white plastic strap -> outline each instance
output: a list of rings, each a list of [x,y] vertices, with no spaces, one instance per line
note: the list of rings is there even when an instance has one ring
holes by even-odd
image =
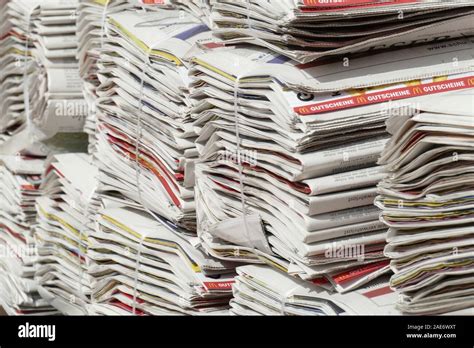
[[[247,25],[249,30],[252,31],[253,31],[252,22],[250,16],[250,7],[251,5],[250,0],[246,0],[246,4],[247,16]]]
[[[26,125],[29,132],[33,126],[32,118],[31,120],[30,103],[29,86],[28,79],[29,81],[28,74],[28,59],[29,47],[31,31],[31,17],[32,13],[30,12],[27,16],[27,28],[25,44],[24,53],[24,62],[23,69],[24,67],[23,76],[23,89],[24,107],[26,119]],[[33,137],[36,133],[31,132]]]
[[[147,50],[145,55],[144,66],[140,80],[140,84],[138,104],[138,108],[136,129],[135,150],[136,180],[138,199],[140,203],[144,206],[147,211],[153,215],[149,210],[146,205],[143,199],[142,195],[141,184],[140,186],[141,170],[140,159],[141,157],[140,152],[141,148],[140,143],[142,136],[142,127],[143,105],[145,78],[149,69],[150,63],[150,56],[154,48],[159,42],[154,44]]]
[[[171,232],[176,233],[179,228],[176,226],[172,226],[164,219],[149,209],[142,196],[141,183],[141,176],[140,153],[141,147],[140,142],[142,135],[143,126],[142,125],[143,108],[144,88],[146,74],[149,70],[151,62],[150,61],[150,55],[155,47],[162,42],[162,39],[149,47],[145,55],[144,65],[145,65],[141,75],[138,104],[138,109],[136,129],[135,159],[135,166],[136,182],[138,198],[139,203],[144,207],[146,211]]]
[[[87,227],[80,229],[80,231],[78,243],[78,256],[79,264],[81,268],[80,270],[80,274],[78,280],[78,286],[80,294],[82,295],[84,300],[88,299],[87,298],[83,290],[83,286],[82,283],[84,276],[84,269],[83,264],[82,266],[81,252],[81,248],[83,236],[85,235],[84,231]],[[86,245],[86,249],[84,253],[84,260],[85,264],[84,266],[87,267],[86,257],[87,257],[89,246],[88,240],[87,239]]]
[[[100,39],[101,45],[100,44],[101,49],[103,48],[106,34],[106,23],[108,11],[108,7],[110,2],[110,0],[107,0],[104,6],[101,19],[101,35]]]
[[[142,252],[143,246],[144,241],[146,237],[145,235],[142,235],[140,239],[139,245],[138,247],[136,260],[134,276],[133,296],[132,311],[133,315],[137,314],[136,313],[136,308],[138,295],[138,291],[139,271]]]
[[[87,297],[83,290],[82,282],[84,277],[84,267],[86,268],[88,267],[87,260],[87,256],[89,252],[90,245],[88,236],[85,232],[86,229],[89,229],[87,222],[85,227],[80,230],[79,239],[79,245],[78,252],[79,264],[81,265],[81,259],[80,255],[81,251],[81,244],[84,235],[86,238],[86,246],[84,254],[84,261],[85,265],[81,269],[79,279],[79,291],[83,297],[85,301],[87,301]],[[85,209],[86,216],[88,217],[90,216],[89,211],[90,205],[94,195],[98,187],[95,187],[92,191],[91,197],[87,197],[87,203]],[[91,301],[93,300],[93,296],[91,296]]]
[[[138,199],[144,208],[153,216],[153,214],[146,206],[143,201],[140,182],[141,173],[140,156],[140,142],[142,135],[142,122],[143,104],[144,90],[145,78],[149,68],[150,60],[150,55],[155,44],[146,51],[144,64],[145,64],[141,77],[139,93],[138,108],[136,131],[135,157],[136,175],[136,180]],[[141,253],[145,236],[142,235],[139,246],[136,262],[133,295],[133,304],[132,311],[135,316],[136,313],[136,305],[138,282],[138,275],[140,264]]]
[[[287,303],[289,298],[295,291],[296,290],[300,288],[299,286],[294,286],[296,287],[292,288],[286,292],[283,296],[280,297],[280,313],[282,316],[286,315],[286,312],[285,307]]]
[[[237,154],[238,170],[239,178],[240,194],[240,198],[242,206],[242,217],[244,224],[244,229],[247,240],[251,240],[247,219],[246,203],[246,199],[244,191],[243,168],[241,156],[241,152],[240,123],[240,116],[238,110],[238,101],[239,95],[238,91],[240,84],[241,77],[240,75],[236,77],[234,85],[234,116],[235,124],[236,146]]]

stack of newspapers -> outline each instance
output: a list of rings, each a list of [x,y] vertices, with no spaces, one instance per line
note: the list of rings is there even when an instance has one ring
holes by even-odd
[[[178,235],[146,213],[132,208],[113,206],[102,210],[97,217],[98,226],[91,234],[88,256],[94,262],[87,272],[95,279],[92,303],[89,312],[94,314],[151,315],[184,314],[190,315],[223,314],[228,313],[228,304],[232,294],[232,286],[234,274],[222,275],[229,266],[211,258],[193,247],[185,236]]]
[[[105,206],[97,218],[98,228],[93,232],[89,255],[97,264],[88,271],[97,281],[94,287],[92,311],[96,313],[141,314],[198,314],[226,312],[232,292],[231,287],[235,267],[233,263],[217,261],[195,248],[196,223],[194,197],[194,161],[197,156],[194,141],[196,137],[191,116],[192,101],[189,95],[189,85],[187,56],[193,48],[199,51],[211,42],[211,34],[206,26],[184,11],[164,9],[157,11],[128,10],[108,15],[107,34],[97,66],[100,84],[97,89],[97,146],[94,154],[99,170],[99,194]]]
[[[83,127],[84,106],[75,54],[77,47],[75,36],[75,9],[78,1],[44,0],[12,0],[1,2],[1,28],[0,57],[2,74],[0,80],[1,101],[0,122],[0,152],[3,156],[0,168],[2,189],[0,198],[1,234],[5,255],[2,259],[2,306],[11,314],[47,314],[56,312],[46,299],[40,296],[40,288],[34,278],[39,266],[39,257],[34,232],[36,221],[35,202],[41,195],[40,185],[45,155],[52,152],[67,152],[84,146],[83,138],[79,133]]]
[[[194,57],[192,70],[195,126],[199,136],[196,140],[200,163],[196,165],[196,197],[199,239],[206,251],[217,258],[239,262],[266,262],[301,278],[315,281],[328,280],[340,293],[352,290],[376,277],[389,272],[388,262],[383,254],[387,228],[378,220],[379,210],[373,205],[377,183],[385,177],[385,172],[376,162],[389,137],[385,130],[385,122],[396,105],[401,106],[408,100],[419,100],[452,89],[466,89],[468,84],[459,83],[473,66],[473,40],[463,39],[441,46],[434,44],[350,59],[345,63],[344,59],[300,65],[266,49],[240,46],[207,52]]]
[[[464,314],[474,307],[474,185],[474,5],[473,1],[382,0],[0,0],[0,305],[10,314],[131,315],[272,315]]]
[[[85,154],[69,153],[51,156],[46,162],[45,169],[40,187],[41,197],[37,198],[36,203],[38,222],[34,234],[38,249],[38,267],[35,277],[40,287],[40,294],[62,313],[75,315],[87,314],[87,306],[90,302],[92,281],[88,271],[90,264],[88,249],[90,245],[89,235],[94,228],[93,220],[101,202],[95,196],[97,169],[91,163],[91,158]]]
[[[224,39],[226,43],[249,43],[269,48],[278,53],[304,63],[326,56],[397,47],[425,42],[432,39],[441,39],[474,35],[474,4],[467,0],[433,1],[429,0],[413,1],[371,1],[363,0],[357,1],[279,0],[211,0],[211,21],[214,33]]]
[[[211,7],[210,0],[167,0],[171,6],[181,9],[200,19],[204,23],[210,27],[211,27]]]
[[[363,315],[400,314],[394,306],[397,299],[397,294],[389,289],[387,277],[382,277],[367,284],[355,291],[347,294],[336,294],[332,293],[322,286],[309,283],[297,278],[289,276],[280,271],[261,265],[248,265],[237,268],[238,275],[235,279],[234,292],[234,297],[231,301],[231,314],[236,315]]]
[[[34,275],[37,268],[37,249],[33,236],[32,227],[35,222],[36,213],[34,205],[36,200],[40,195],[39,187],[44,160],[17,156],[2,156],[0,167],[0,298],[0,304],[9,315],[34,314],[54,314],[53,308],[49,306],[48,302],[40,297]]]
[[[86,109],[82,95],[77,63],[75,57],[77,49],[75,13],[78,1],[72,0],[65,1],[57,0],[10,0],[7,5],[6,16],[11,27],[5,42],[8,54],[7,61],[16,60],[9,80],[5,81],[2,89],[9,97],[6,106],[11,111],[5,113],[5,127],[11,128],[5,129],[16,136],[9,138],[1,147],[2,153],[15,153],[30,146],[37,155],[44,155],[47,147],[36,149],[34,144],[49,139],[49,148],[53,148],[57,144],[79,142],[83,140],[80,134],[74,134],[82,131]]]
[[[164,219],[170,226],[187,234],[195,234],[196,225],[194,197],[194,160],[198,157],[194,142],[196,137],[190,111],[192,106],[189,94],[188,63],[184,60],[196,44],[205,45],[212,37],[206,26],[183,11],[173,10],[163,10],[155,12],[145,12],[130,10],[109,15],[106,40],[98,64],[98,77],[100,84],[97,90],[97,115],[98,121],[96,158],[100,171],[100,192],[122,201],[127,198],[130,206],[143,207]]]
[[[95,100],[96,96],[95,91],[99,84],[97,76],[97,63],[100,54],[100,50],[103,46],[105,35],[105,28],[107,17],[110,13],[119,12],[131,6],[126,0],[97,1],[93,0],[80,0],[77,10],[77,31],[78,49],[77,56],[79,64],[79,73],[83,83],[83,94],[87,104],[87,118],[84,126],[84,130],[89,136],[89,143],[91,152],[95,141],[96,118],[95,111]]]
[[[24,97],[24,79],[28,72],[32,70],[34,63],[31,52],[33,45],[31,41],[28,26],[25,22],[24,14],[28,9],[24,8],[23,3],[6,0],[0,1],[0,68],[2,72],[0,76],[0,133],[2,133],[0,140],[0,145],[9,139],[25,122]]]
[[[391,267],[394,272],[390,282],[391,286],[401,294],[398,307],[403,312],[413,314],[436,314],[473,307],[474,301],[474,166],[474,73],[464,79],[463,83],[470,86],[470,90],[455,92],[445,97],[415,105],[412,114],[391,117],[387,128],[393,135],[379,162],[391,173],[379,186],[380,195],[375,202],[383,211],[380,219],[389,226],[388,243],[384,253],[391,259]]]

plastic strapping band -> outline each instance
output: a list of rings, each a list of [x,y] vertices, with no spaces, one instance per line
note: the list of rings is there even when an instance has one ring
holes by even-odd
[[[108,8],[110,1],[111,0],[107,0],[107,1],[104,6],[103,13],[102,11],[101,26],[101,35],[100,39],[101,45],[100,44],[101,49],[103,48],[106,34],[105,32],[106,30],[106,24]]]
[[[88,223],[93,221],[90,218],[86,223],[84,227],[80,230],[79,239],[79,245],[78,252],[79,264],[81,265],[80,248],[82,241],[83,236],[86,236],[86,246],[84,254],[84,259],[85,267],[87,267],[87,256],[89,252],[90,245],[89,241],[89,237],[84,231],[89,229]],[[84,277],[84,267],[81,266],[81,268],[79,280],[79,291],[83,296],[85,301],[87,301],[87,297],[83,290],[82,282]],[[92,192],[91,196],[87,198],[87,203],[85,209],[86,216],[89,217],[92,215],[89,212],[90,205],[93,198],[94,194],[97,190],[97,187],[95,187]],[[93,296],[91,296],[91,303],[93,300]]]
[[[27,131],[31,131],[31,127],[34,125],[31,119],[30,106],[30,101],[28,77],[28,58],[29,46],[31,31],[31,18],[32,12],[29,12],[27,19],[27,28],[25,44],[24,55],[24,64],[23,69],[24,67],[23,78],[23,92],[26,121]],[[33,137],[35,136],[34,132],[30,132]]]
[[[138,287],[139,275],[138,277],[139,272],[141,257],[143,245],[143,243],[146,237],[145,235],[141,235],[140,242],[138,247],[136,260],[134,278],[133,296],[132,311],[133,315],[137,314],[136,313],[136,309],[138,294]]]
[[[247,25],[250,31],[253,31],[252,23],[250,17],[250,0],[246,0],[246,4],[247,16]]]
[[[146,51],[145,58],[145,66],[142,71],[139,94],[138,106],[136,138],[135,150],[136,180],[138,199],[144,208],[150,213],[151,213],[144,203],[142,197],[140,185],[141,168],[140,161],[140,141],[142,134],[142,124],[143,100],[144,91],[145,77],[148,71],[150,59],[150,55],[153,49],[154,45],[153,45]],[[136,305],[138,282],[138,275],[140,264],[141,252],[145,236],[142,236],[140,241],[139,248],[137,255],[135,270],[135,274],[133,294],[133,300],[132,311],[135,316],[136,312]]]
[[[140,80],[140,86],[138,104],[138,109],[136,129],[135,159],[136,171],[136,180],[138,199],[142,205],[151,215],[156,216],[148,208],[145,203],[142,196],[142,192],[140,182],[141,173],[140,156],[140,142],[142,135],[142,125],[143,105],[145,78],[147,73],[149,69],[150,61],[150,54],[152,53],[153,49],[159,42],[154,44],[146,51],[144,64],[145,64]]]
[[[246,204],[246,200],[244,191],[243,168],[241,156],[241,149],[240,145],[241,141],[240,134],[240,116],[238,110],[238,101],[239,95],[238,91],[240,83],[241,77],[240,75],[236,77],[234,85],[234,114],[235,124],[236,146],[237,153],[238,171],[239,176],[240,198],[242,206],[242,216],[244,224],[245,235],[249,241],[250,239],[250,235],[247,220]]]
[[[162,218],[149,209],[146,203],[143,199],[142,194],[140,182],[141,175],[140,154],[140,140],[142,136],[142,116],[144,112],[143,107],[144,89],[145,77],[149,69],[150,61],[150,55],[155,47],[163,41],[160,40],[149,47],[145,55],[145,60],[144,62],[145,66],[142,72],[140,80],[140,86],[138,102],[138,111],[136,128],[135,160],[136,178],[136,182],[138,198],[139,203],[145,208],[145,210],[166,228],[175,234],[177,232]]]
[[[294,291],[300,288],[299,286],[295,286],[295,287],[289,290],[284,294],[280,298],[280,313],[283,317],[286,313],[285,307],[289,297]]]

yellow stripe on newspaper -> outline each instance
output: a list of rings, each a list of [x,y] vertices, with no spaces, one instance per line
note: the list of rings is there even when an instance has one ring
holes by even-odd
[[[109,2],[111,0],[93,0],[93,2],[99,4],[103,6],[106,6]]]
[[[81,233],[71,225],[59,217],[51,213],[46,212],[41,206],[39,206],[40,212],[48,219],[53,220],[58,222],[69,230],[75,235],[79,237],[80,235],[82,241],[87,241],[87,237],[84,233],[81,237]]]
[[[449,212],[427,216],[408,216],[386,215],[387,218],[391,221],[401,221],[412,220],[416,221],[423,220],[436,220],[441,219],[452,216],[460,216],[471,215],[474,213],[471,209],[467,211],[459,211]]]
[[[472,199],[466,199],[464,200],[455,200],[444,202],[407,202],[403,201],[403,206],[427,206],[431,207],[442,206],[450,204],[455,204],[464,203],[470,201],[472,201]],[[398,206],[401,202],[398,200],[385,199],[387,200],[383,200],[383,204],[386,205],[394,205]]]
[[[398,277],[394,278],[392,278],[391,283],[392,286],[396,286],[406,281],[414,278],[420,274],[426,272],[433,271],[445,268],[446,267],[451,268],[453,267],[466,266],[474,263],[474,260],[466,260],[468,261],[461,262],[445,263],[431,267],[414,270],[413,272],[409,273],[405,276]]]
[[[145,237],[144,240],[145,241],[152,244],[157,244],[173,248],[180,252],[186,259],[188,261],[194,272],[198,273],[202,271],[198,265],[188,257],[188,255],[184,252],[179,244],[172,242],[166,242],[161,240],[153,239]],[[105,215],[101,215],[104,219],[115,225],[125,231],[131,234],[140,240],[142,237],[142,235],[136,232],[127,226],[114,219],[110,217]]]
[[[146,44],[135,36],[130,32],[124,28],[121,24],[114,20],[115,19],[110,18],[109,21],[114,25],[125,35],[129,38],[140,47],[143,51],[148,52],[150,49]],[[169,53],[163,51],[157,50],[151,50],[151,53],[162,57],[170,61],[174,62],[177,66],[181,66],[183,65],[180,59],[173,55]]]
[[[200,65],[224,77],[234,82],[238,79],[232,75],[225,72],[201,60],[197,58],[193,58],[192,61],[199,65]],[[260,78],[243,78],[239,80],[241,81],[239,82],[258,82],[265,81],[268,79]]]

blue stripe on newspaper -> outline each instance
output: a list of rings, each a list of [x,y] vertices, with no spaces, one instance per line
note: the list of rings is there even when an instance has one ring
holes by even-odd
[[[279,55],[268,62],[268,63],[273,64],[282,64],[290,60],[290,58],[283,55]]]
[[[179,34],[174,37],[184,41],[190,38],[203,32],[209,31],[209,28],[205,25],[199,25],[195,27],[194,27]]]

